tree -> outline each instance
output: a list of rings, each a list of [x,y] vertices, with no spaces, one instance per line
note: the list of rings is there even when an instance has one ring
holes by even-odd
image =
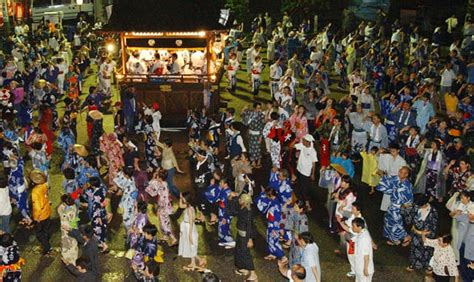
[[[251,20],[250,17],[249,0],[226,0],[225,2],[225,6],[226,8],[231,10],[231,13],[235,19],[240,22],[248,22]]]

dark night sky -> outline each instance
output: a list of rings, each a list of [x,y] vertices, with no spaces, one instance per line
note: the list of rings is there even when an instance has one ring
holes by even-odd
[[[112,15],[107,29],[118,31],[191,31],[221,29],[224,27],[218,23],[220,10],[224,5],[222,0],[212,0],[208,1],[204,0],[114,0],[114,6]]]

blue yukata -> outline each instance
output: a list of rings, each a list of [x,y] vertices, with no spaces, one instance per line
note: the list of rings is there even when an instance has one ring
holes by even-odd
[[[279,177],[279,173],[278,171],[276,172],[271,171],[270,174],[268,186],[272,188],[273,189],[278,191],[280,185],[280,181],[278,175]]]
[[[123,222],[125,226],[126,230],[129,230],[132,226],[135,215],[134,207],[136,200],[138,196],[138,191],[135,185],[135,180],[125,177],[121,171],[113,181],[117,186],[117,187],[122,190],[123,194],[120,202],[119,207],[123,209]]]
[[[291,202],[293,192],[292,188],[290,184],[290,179],[286,179],[282,181],[280,179],[279,184],[277,191],[278,193],[278,197],[282,205],[282,220],[281,225],[285,231],[283,235],[283,240],[287,241],[292,239],[291,238],[291,231],[289,227],[288,221],[290,216],[291,216],[293,210],[292,206],[288,205],[285,205],[285,203]]]
[[[341,165],[345,170],[350,177],[353,178],[355,171],[354,165],[351,159],[345,159],[341,157],[337,157],[331,156],[330,159],[331,163]]]
[[[74,146],[75,142],[75,137],[73,133],[72,132],[68,130],[67,132],[65,131],[61,131],[58,137],[57,141],[64,155],[64,159],[61,167],[63,170],[66,166],[67,162],[70,158],[70,153],[71,155],[70,148],[72,146]]]
[[[24,178],[24,162],[23,158],[19,158],[16,167],[12,168],[10,171],[8,179],[8,184],[10,197],[16,201],[16,205],[20,212],[23,217],[28,219],[30,218],[28,214],[29,207],[28,202],[28,195]]]
[[[433,106],[430,102],[426,102],[422,100],[419,100],[415,101],[412,107],[415,109],[417,114],[416,119],[417,126],[420,128],[420,132],[421,134],[425,134],[427,128],[426,127],[430,119],[435,116],[435,112]]]
[[[282,216],[282,206],[280,200],[276,198],[272,200],[268,198],[264,192],[261,193],[257,199],[257,207],[260,211],[266,215],[267,223],[267,241],[269,254],[274,256],[278,259],[281,259],[284,255],[282,247],[280,243],[280,235]]]
[[[396,140],[397,136],[397,130],[395,124],[394,117],[392,113],[392,112],[395,108],[397,105],[391,102],[390,100],[382,99],[380,103],[381,110],[381,114],[385,117],[385,128],[386,126],[389,141],[392,142]]]
[[[106,199],[106,190],[107,192],[106,186],[102,183],[98,188],[94,188],[90,196],[92,199],[90,218],[92,227],[94,231],[94,234],[99,244],[101,245],[105,243],[107,238],[107,223],[108,223],[106,207],[105,203]]]
[[[222,188],[217,185],[212,185],[205,194],[207,198],[210,203],[217,203],[218,207],[218,237],[219,243],[226,243],[233,242],[234,240],[231,235],[230,230],[231,219],[233,218],[226,213],[226,208],[228,205],[228,197],[232,191],[228,188]],[[225,223],[222,222],[225,220]]]
[[[408,180],[400,181],[399,176],[384,176],[377,187],[377,190],[385,194],[390,195],[390,204],[384,218],[384,237],[393,242],[398,241],[402,241],[407,235],[403,222],[403,218],[401,212],[401,206],[404,204],[413,202],[413,186]]]
[[[372,77],[373,75],[375,89],[374,89],[376,97],[378,98],[381,91],[382,91],[384,84],[384,69],[383,65],[379,64],[373,68],[373,70]]]
[[[145,261],[153,261],[157,255],[158,247],[158,243],[156,239],[147,240],[144,235],[140,235],[137,240],[135,244],[131,247],[135,250],[135,254],[132,260],[132,264],[138,266],[138,268],[143,269],[145,265]]]
[[[83,187],[89,180],[89,178],[96,177],[100,177],[99,171],[96,169],[92,167],[87,167],[80,165],[79,165],[77,170],[75,171],[79,171],[79,172],[76,179],[79,186],[79,187]]]

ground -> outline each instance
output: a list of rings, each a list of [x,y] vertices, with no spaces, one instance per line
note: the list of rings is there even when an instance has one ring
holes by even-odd
[[[59,203],[59,198],[62,192],[61,182],[63,178],[59,169],[61,157],[56,153],[52,162],[50,184],[50,195],[54,212],[52,216],[55,230],[51,240],[56,252],[55,257],[42,257],[39,253],[39,245],[32,231],[13,226],[14,234],[21,247],[21,254],[27,260],[23,271],[23,281],[66,281],[74,278],[64,268],[60,260],[59,248],[60,242],[59,221],[55,209]],[[363,201],[365,208],[363,212],[374,240],[378,245],[378,250],[374,252],[375,260],[375,272],[374,281],[422,281],[423,277],[422,273],[408,273],[404,270],[408,260],[408,248],[388,247],[382,236],[383,215],[379,210],[381,194],[369,198],[367,187],[359,185],[359,196]],[[310,216],[310,230],[319,246],[322,274],[322,281],[350,281],[345,275],[349,270],[349,264],[345,258],[336,256],[333,251],[338,245],[337,238],[330,234],[327,227],[327,213],[324,206],[327,192],[314,183],[312,188],[314,209]],[[198,226],[199,234],[199,253],[207,257],[209,269],[215,272],[224,281],[242,281],[242,278],[233,273],[233,252],[217,247],[217,232],[215,227]],[[237,112],[245,105],[255,101],[267,101],[270,97],[268,86],[268,67],[264,70],[262,91],[256,99],[250,93],[245,72],[238,72],[238,91],[232,95],[225,90],[226,80],[222,82],[221,99],[230,107],[236,108]],[[262,259],[266,254],[266,225],[262,216],[257,216],[256,223],[259,235],[255,242],[255,247],[253,251],[255,264],[260,281],[286,281],[279,273],[275,262],[269,262]],[[161,281],[200,281],[200,274],[182,271],[182,266],[189,262],[177,257],[177,250],[164,247],[165,261],[161,267]],[[100,256],[103,281],[134,281],[130,276],[129,262],[124,258],[109,254]],[[187,159],[186,136],[185,132],[164,132],[161,136],[173,138],[179,161],[185,173],[176,177],[177,186],[183,191],[190,189],[190,168]],[[110,248],[115,253],[125,251],[124,240],[124,228],[120,226],[121,219],[118,214],[112,221],[109,232]],[[86,143],[85,112],[78,119],[78,141],[82,144]],[[257,186],[264,185],[268,176],[269,160],[264,163],[265,168],[256,172]],[[104,126],[107,132],[113,131],[113,115],[105,115]],[[449,223],[444,208],[441,213],[444,220],[441,227],[443,231],[449,231]],[[84,90],[95,83],[96,76],[92,72],[85,83]],[[16,225],[19,217],[17,213],[12,220],[12,225]],[[333,89],[335,97],[339,97],[343,94]],[[177,228],[178,211],[174,218],[175,228]],[[356,163],[357,170],[360,174],[361,165]],[[63,106],[59,105],[62,113]],[[56,147],[55,152],[60,150]],[[235,225],[233,229],[235,235]]]

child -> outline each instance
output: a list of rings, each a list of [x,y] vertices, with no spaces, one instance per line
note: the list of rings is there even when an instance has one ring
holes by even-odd
[[[156,238],[157,230],[156,226],[152,224],[147,224],[143,227],[143,231],[138,238],[137,242],[133,246],[135,253],[133,257],[131,265],[135,275],[140,278],[144,273],[146,269],[146,263],[153,262],[162,262],[162,258],[160,256],[160,252],[158,249],[158,242]]]
[[[370,186],[370,190],[369,195],[373,195],[375,192],[375,186],[377,186],[380,180],[380,176],[377,174],[378,168],[378,148],[375,146],[373,146],[368,154],[365,150],[361,150],[360,154],[363,160],[363,168],[361,181],[366,184]]]
[[[355,172],[354,166],[352,161],[349,157],[349,151],[342,151],[342,152],[334,154],[330,158],[331,163],[338,164],[342,166],[345,170],[348,175],[352,178],[354,176]]]

